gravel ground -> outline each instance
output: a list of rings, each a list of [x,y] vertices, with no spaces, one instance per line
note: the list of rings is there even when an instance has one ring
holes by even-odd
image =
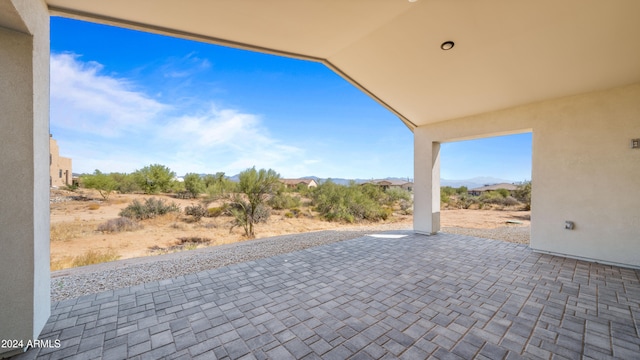
[[[179,252],[163,255],[124,260],[52,272],[51,289],[52,301],[59,301],[84,295],[161,280],[221,267],[237,263],[245,262],[341,241],[361,237],[374,231],[381,231],[386,229],[372,228],[358,230],[322,231],[280,236],[188,251]]]
[[[51,288],[52,301],[59,301],[86,295],[180,276],[238,263],[245,262],[341,241],[361,237],[371,233],[392,230],[408,230],[405,224],[388,224],[366,228],[320,231],[274,237],[163,255],[123,260],[78,268],[56,271],[52,273]],[[494,229],[471,229],[454,227],[442,228],[443,232],[521,243],[529,243],[529,227],[505,227]]]

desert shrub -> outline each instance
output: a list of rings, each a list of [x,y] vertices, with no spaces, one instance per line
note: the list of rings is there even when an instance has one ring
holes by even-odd
[[[122,194],[127,193],[132,193],[137,192],[142,190],[140,186],[136,182],[135,176],[133,174],[119,173],[110,173],[109,175],[116,183],[116,188],[115,190]]]
[[[454,188],[449,186],[442,186],[440,189],[441,198],[446,197],[450,197],[450,196],[455,194],[456,192]]]
[[[496,191],[487,191],[478,197],[478,201],[482,202],[486,204],[501,204],[504,198],[501,193],[500,193]]]
[[[454,188],[450,186],[442,186],[440,189],[440,201],[451,206],[456,207],[461,207],[466,206],[466,208],[475,202],[470,203],[467,199],[468,194],[468,190],[466,186],[461,186],[457,188]],[[460,201],[461,198],[465,200],[461,204]]]
[[[230,229],[230,233],[235,227],[242,227],[245,231],[245,235],[248,237],[253,237],[252,232],[253,227],[255,224],[267,222],[270,216],[270,209],[263,204],[259,204],[254,207],[253,208],[249,202],[237,199],[232,203],[230,203],[229,210],[230,214],[235,218]]]
[[[285,217],[290,218],[298,218],[301,214],[302,213],[300,209],[296,208],[292,208],[284,214]]]
[[[382,191],[373,186],[367,185],[361,186],[353,183],[348,186],[338,185],[330,181],[327,181],[315,189],[312,194],[313,204],[322,217],[329,221],[342,221],[350,223],[362,220],[369,220],[373,221],[385,219],[389,216],[390,211],[383,209],[379,201]]]
[[[412,208],[412,201],[409,200],[409,201],[403,199],[399,201],[399,205],[401,210],[406,212],[407,210]]]
[[[279,192],[270,198],[267,202],[267,204],[276,210],[290,209],[298,207],[301,205],[300,197],[291,195],[285,192]]]
[[[520,203],[518,200],[511,196],[506,196],[508,197],[504,198],[504,202],[503,205],[509,206],[513,206],[521,204]]]
[[[228,211],[228,205],[226,204],[222,205],[224,206],[217,207],[213,207],[208,209],[208,217],[217,217],[226,214]]]
[[[500,194],[503,198],[505,198],[510,195],[510,194],[509,190],[502,188],[498,189],[495,191]]]
[[[179,245],[188,244],[209,244],[211,241],[211,239],[202,237],[191,236],[189,237],[182,237],[178,238],[177,244]]]
[[[483,203],[479,201],[477,197],[471,196],[465,193],[461,194],[456,197],[455,201],[450,204],[461,209],[469,209],[470,206],[474,204],[479,204],[479,206],[483,206]]]
[[[97,231],[108,233],[120,232],[129,231],[134,231],[142,228],[142,225],[141,225],[127,217],[120,217],[118,218],[109,220],[106,222],[98,226]]]
[[[411,193],[408,191],[401,188],[390,188],[385,191],[387,205],[392,205],[401,201],[410,202],[411,200]]]
[[[515,198],[508,195],[503,197],[503,192],[497,191],[490,191],[484,193],[477,198],[478,202],[482,204],[492,204],[496,205],[509,206],[518,205],[519,203]]]
[[[515,198],[519,201],[525,205],[525,210],[530,210],[531,206],[531,194],[532,186],[531,181],[524,181],[518,188],[514,193]]]
[[[168,193],[176,194],[178,193],[182,193],[186,192],[186,188],[184,182],[174,179],[173,179],[166,188],[161,191]]]
[[[363,184],[359,186],[352,182],[349,187],[358,188],[362,193],[366,197],[376,202],[380,203],[386,201],[386,194],[382,187],[371,184]]]
[[[185,214],[188,215],[193,216],[193,217],[196,222],[200,221],[202,217],[208,216],[209,212],[207,208],[204,206],[199,204],[197,205],[193,205],[185,207]]]
[[[178,191],[174,193],[174,197],[180,199],[192,199],[193,197],[193,195],[189,192],[185,190],[183,191]]]
[[[180,212],[180,207],[176,204],[172,202],[167,205],[163,199],[147,198],[142,204],[139,200],[135,200],[120,212],[119,216],[125,217],[138,220],[143,220],[153,218],[157,216],[173,212]]]
[[[77,267],[95,264],[114,261],[121,257],[112,249],[107,250],[109,251],[104,252],[89,250],[80,256],[74,257],[72,263],[72,267]]]
[[[290,190],[293,192],[296,192],[302,195],[303,196],[308,196],[312,190],[311,189],[313,188],[309,188],[307,184],[299,183],[301,184],[296,185],[296,187]]]
[[[440,188],[440,199],[441,203],[449,204],[452,201],[451,197],[455,192],[453,188],[448,186],[445,186]]]

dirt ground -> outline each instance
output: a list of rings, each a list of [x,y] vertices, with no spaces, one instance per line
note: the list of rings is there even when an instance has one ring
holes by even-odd
[[[130,194],[112,194],[108,201],[103,201],[97,192],[82,189],[75,192],[60,190],[51,190],[51,260],[52,270],[67,268],[73,266],[74,259],[90,252],[99,253],[109,253],[123,259],[160,254],[166,249],[177,244],[179,238],[188,237],[198,237],[210,240],[209,245],[221,245],[246,240],[240,227],[230,232],[231,218],[224,216],[216,218],[204,218],[199,222],[193,222],[190,216],[173,214],[140,222],[144,228],[135,231],[112,233],[97,232],[98,226],[111,219],[119,218],[118,213],[135,199],[143,200],[148,195]],[[410,229],[412,225],[412,216],[395,214],[389,221],[376,223],[346,224],[323,221],[307,207],[303,207],[301,215],[297,218],[285,217],[285,211],[273,211],[267,223],[256,225],[256,237],[260,238],[286,234],[333,229],[352,229],[378,227],[382,229]],[[518,226],[529,226],[529,211],[470,210],[444,210],[441,214],[441,227],[492,228],[504,226],[510,221],[515,221]],[[183,210],[186,206],[198,204],[197,200],[177,199],[167,195],[154,195],[154,197],[178,204]],[[161,250],[151,251],[154,247]]]

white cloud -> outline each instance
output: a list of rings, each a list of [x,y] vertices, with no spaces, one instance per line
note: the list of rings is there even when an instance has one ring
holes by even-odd
[[[305,152],[303,149],[285,144],[269,135],[268,130],[263,126],[258,116],[231,109],[219,109],[213,104],[208,111],[198,115],[187,115],[174,119],[160,131],[160,136],[165,143],[173,143],[182,158],[197,161],[202,164],[211,163],[219,164],[229,173],[236,173],[252,166],[276,169],[286,167],[291,163],[301,162]]]
[[[147,126],[164,111],[170,109],[168,105],[160,103],[140,91],[136,91],[131,81],[100,74],[104,66],[95,62],[82,62],[76,54],[51,54],[51,119],[60,127],[110,137],[117,137],[129,131],[135,131]]]
[[[271,135],[259,116],[233,109],[220,108],[205,99],[197,108],[189,107],[188,113],[174,114],[184,106],[159,102],[141,90],[134,80],[105,75],[101,64],[81,61],[79,56],[71,54],[51,54],[51,127],[62,134],[55,134],[61,145],[68,144],[62,152],[73,159],[74,172],[92,172],[96,169],[106,172],[130,172],[152,163],[160,163],[168,166],[179,175],[189,172],[208,173],[223,171],[231,175],[253,166],[260,168],[272,168],[287,176],[301,176],[312,172],[306,167],[322,160],[307,160],[306,150],[286,143]],[[211,66],[206,60],[196,59],[201,68]],[[149,89],[149,93],[162,93],[164,88]],[[188,55],[186,59],[194,60]]]

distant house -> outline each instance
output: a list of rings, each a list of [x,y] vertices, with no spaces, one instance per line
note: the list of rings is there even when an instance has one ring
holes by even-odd
[[[499,189],[504,189],[508,190],[513,196],[513,192],[518,189],[518,186],[513,184],[505,183],[499,183],[501,184],[485,185],[485,186],[472,189],[468,190],[468,194],[470,195],[477,196],[482,195],[482,193],[489,191],[495,191]]]
[[[56,140],[54,140],[50,134],[50,187],[56,187],[72,185],[73,178],[72,169],[72,162],[71,158],[61,157],[59,154],[59,147]]]
[[[288,188],[295,188],[299,185],[302,184],[306,186],[308,188],[316,187],[318,186],[317,182],[313,179],[280,179],[280,182],[284,184]]]
[[[370,184],[382,187],[383,190],[386,190],[390,188],[400,188],[408,191],[412,191],[413,187],[413,182],[401,180],[383,179],[385,180],[374,180],[368,181],[362,184]]]

